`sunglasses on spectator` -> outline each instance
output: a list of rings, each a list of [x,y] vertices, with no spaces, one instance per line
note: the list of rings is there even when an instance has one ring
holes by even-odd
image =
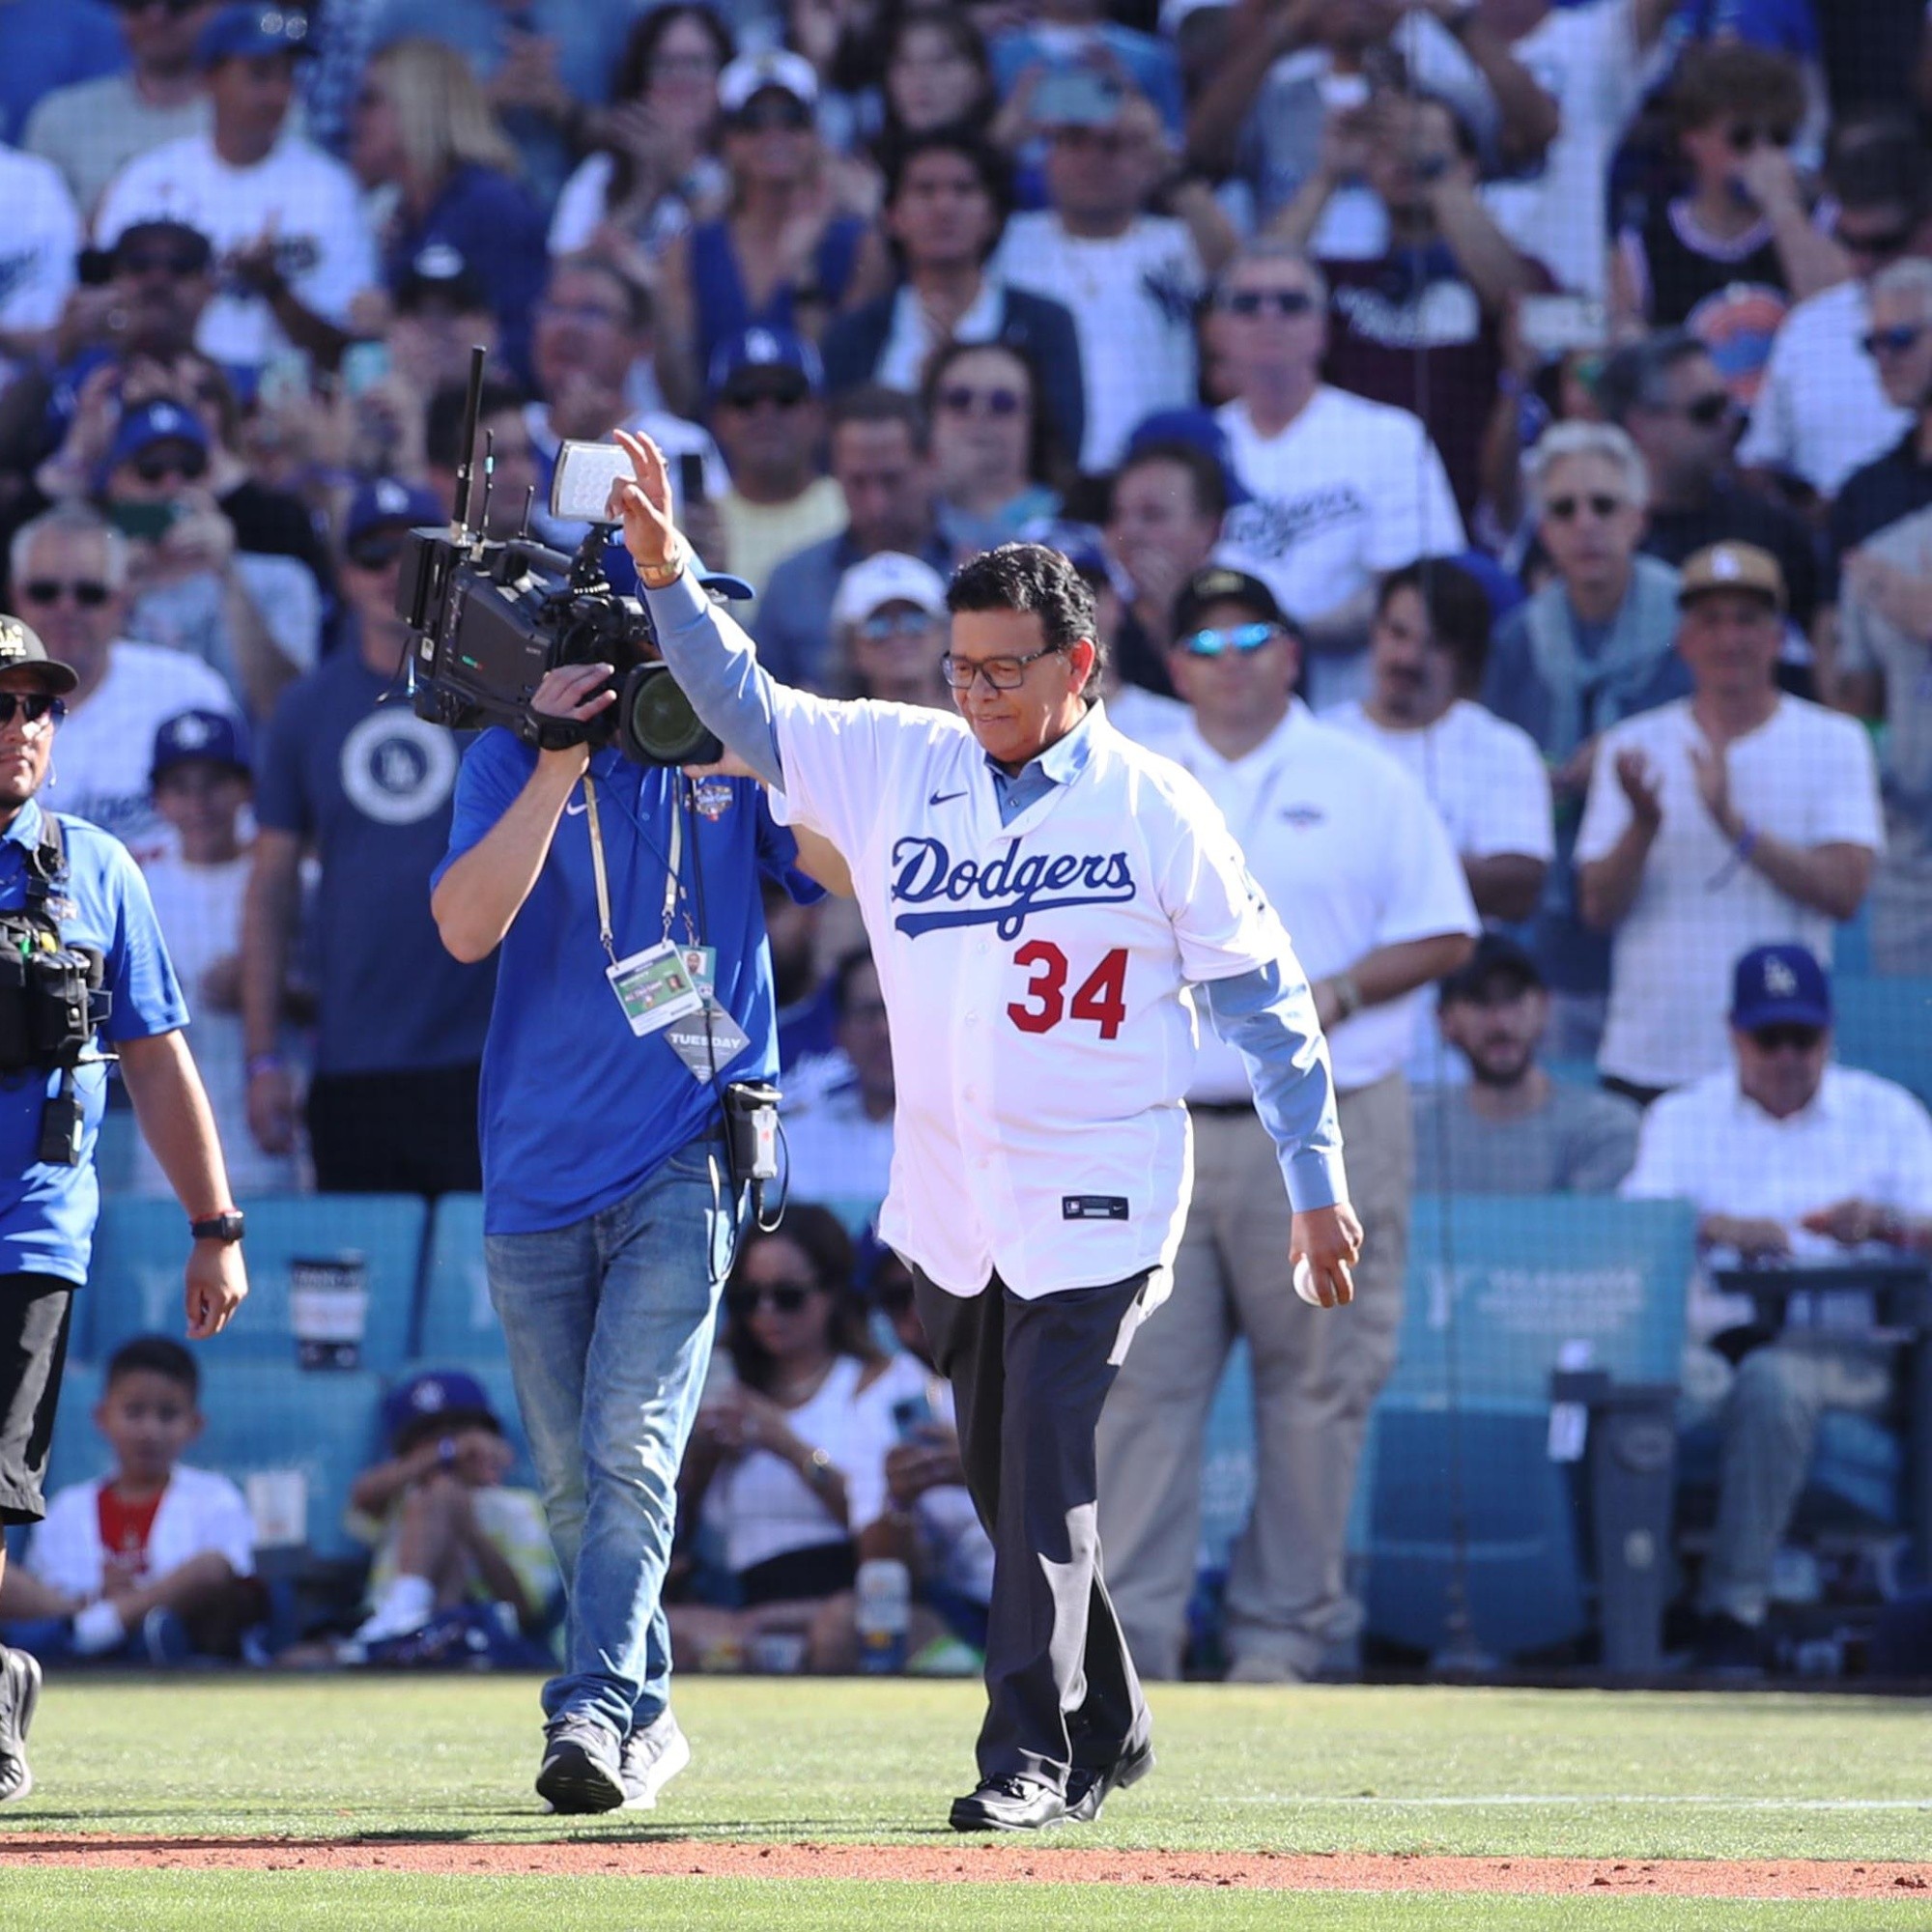
[[[750,1318],[768,1303],[779,1315],[794,1315],[801,1311],[817,1289],[815,1283],[788,1282],[760,1287],[753,1286],[734,1288],[725,1296],[729,1313],[740,1318]]]
[[[1314,306],[1313,297],[1304,290],[1263,290],[1237,289],[1224,295],[1222,305],[1229,313],[1244,318],[1253,318],[1270,312],[1287,320],[1307,314]]]
[[[1807,1052],[1815,1048],[1822,1037],[1822,1030],[1814,1026],[1794,1022],[1768,1025],[1750,1031],[1750,1038],[1759,1051],[1772,1052],[1787,1049]]]
[[[1780,149],[1789,148],[1794,134],[1789,128],[1766,128],[1742,123],[1728,128],[1725,137],[1727,144],[1733,152],[1741,155],[1748,153],[1760,145],[1769,145]]]
[[[57,723],[66,717],[68,708],[64,700],[45,693],[18,694],[0,692],[0,728],[11,725],[18,716],[31,725],[51,716]]]
[[[398,531],[355,538],[345,546],[345,557],[351,565],[361,571],[372,572],[386,569],[400,557],[407,542],[406,536]]]
[[[881,611],[868,616],[857,625],[858,634],[871,641],[886,641],[898,637],[917,637],[925,635],[934,627],[937,620],[923,611],[909,610],[895,612]]]
[[[731,127],[743,131],[802,131],[812,126],[812,117],[806,105],[788,94],[767,94],[753,99],[732,118]]]
[[[113,593],[104,582],[93,580],[67,581],[43,578],[27,580],[21,586],[21,593],[27,601],[40,606],[52,606],[66,597],[83,609],[97,609],[106,604]]]
[[[1255,652],[1282,634],[1279,627],[1271,623],[1260,621],[1225,630],[1203,628],[1179,640],[1179,647],[1191,657],[1213,658],[1229,654],[1246,655]]]
[[[202,271],[211,260],[209,249],[185,244],[178,247],[137,247],[120,251],[115,258],[115,268],[120,272],[135,275],[158,272],[174,276],[186,276]]]
[[[189,482],[197,481],[205,475],[210,465],[206,451],[190,445],[175,453],[145,452],[135,458],[132,465],[135,474],[145,483],[157,483],[172,478]]]
[[[721,404],[733,410],[749,412],[767,404],[784,412],[802,406],[809,399],[809,386],[803,381],[795,383],[762,383],[729,386],[719,395]]]
[[[979,390],[965,384],[944,387],[938,391],[935,399],[941,410],[949,413],[969,414],[981,408],[984,413],[996,419],[1008,418],[1022,412],[1027,407],[1027,396],[1015,389],[1000,385]]]
[[[1697,397],[1682,406],[1680,412],[1687,420],[1699,427],[1708,428],[1716,427],[1729,420],[1734,413],[1734,401],[1727,391],[1719,390]]]
[[[970,690],[977,676],[982,675],[990,688],[996,691],[1018,689],[1030,665],[1062,650],[1060,645],[1049,645],[1038,651],[1016,657],[999,657],[979,661],[959,660],[951,653],[944,654],[939,662],[942,675],[951,689],[961,692]]]
[[[1924,325],[1898,325],[1885,329],[1868,331],[1861,337],[1861,346],[1867,355],[1874,358],[1884,355],[1901,355],[1912,349],[1925,332]]]
[[[1549,498],[1545,507],[1546,514],[1554,521],[1564,523],[1574,521],[1585,507],[1599,520],[1607,520],[1626,507],[1624,499],[1608,494],[1593,494],[1583,497],[1568,496]]]
[[[1912,241],[1914,230],[1908,226],[1870,232],[1862,235],[1847,227],[1841,217],[1833,226],[1833,236],[1842,247],[1855,254],[1875,258],[1895,256],[1902,253]]]

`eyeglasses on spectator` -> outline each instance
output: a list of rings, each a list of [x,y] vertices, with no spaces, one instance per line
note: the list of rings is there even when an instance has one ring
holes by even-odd
[[[1179,647],[1187,655],[1204,658],[1253,654],[1283,634],[1279,626],[1268,622],[1259,621],[1228,629],[1200,629],[1179,640]]]
[[[57,723],[67,716],[68,708],[65,700],[45,693],[19,694],[0,692],[0,729],[11,725],[17,716],[31,726],[50,717]]]
[[[21,594],[27,601],[39,606],[52,606],[66,597],[83,609],[99,609],[107,603],[112,594],[111,586],[99,580],[67,581],[48,578],[33,578],[21,584]]]
[[[1236,289],[1228,292],[1221,298],[1221,305],[1229,313],[1246,319],[1256,318],[1265,313],[1272,313],[1284,319],[1293,319],[1309,313],[1314,308],[1314,298],[1308,291],[1297,289],[1276,289],[1272,290]]]
[[[1626,499],[1607,493],[1593,493],[1583,496],[1566,496],[1551,497],[1545,504],[1545,514],[1556,523],[1574,522],[1585,508],[1600,521],[1608,520],[1626,507]]]

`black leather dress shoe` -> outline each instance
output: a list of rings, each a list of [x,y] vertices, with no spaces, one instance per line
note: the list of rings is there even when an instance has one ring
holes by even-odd
[[[1075,1765],[1069,1774],[1065,1801],[1066,1817],[1072,1822],[1087,1823],[1095,1820],[1112,1790],[1131,1786],[1154,1767],[1155,1759],[1151,1740],[1128,1747],[1104,1772]]]
[[[1063,1821],[1068,1815],[1063,1796],[1044,1783],[1012,1775],[984,1780],[973,1793],[955,1800],[951,1807],[950,1824],[957,1832],[1018,1831],[1037,1830]]]

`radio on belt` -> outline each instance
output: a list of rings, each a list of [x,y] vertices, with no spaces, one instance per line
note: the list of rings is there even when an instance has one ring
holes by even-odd
[[[775,1179],[778,1173],[778,1126],[781,1093],[769,1083],[739,1081],[726,1086],[724,1095],[732,1168],[739,1180],[762,1181]]]

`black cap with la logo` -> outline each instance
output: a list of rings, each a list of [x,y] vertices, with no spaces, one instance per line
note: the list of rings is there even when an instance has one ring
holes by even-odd
[[[80,680],[73,668],[49,656],[42,639],[32,628],[16,617],[0,612],[0,672],[24,669],[34,672],[46,690],[58,696],[72,693]]]

